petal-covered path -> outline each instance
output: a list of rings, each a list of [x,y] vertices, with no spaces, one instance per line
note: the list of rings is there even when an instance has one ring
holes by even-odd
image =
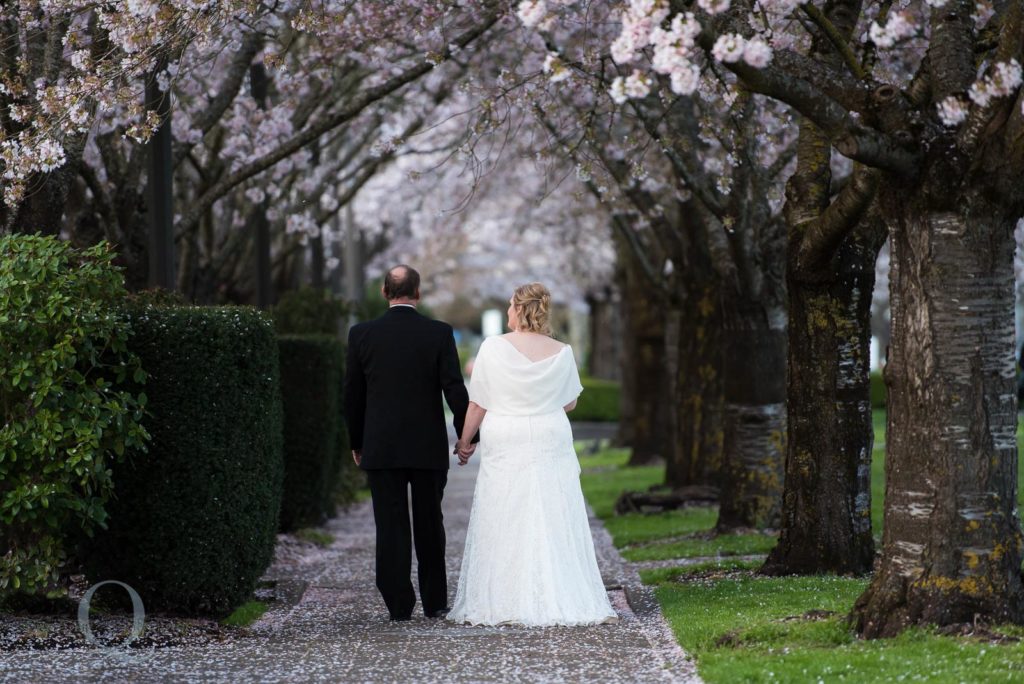
[[[110,653],[92,649],[0,653],[0,681],[36,682],[79,681],[134,682],[495,682],[698,682],[694,668],[676,644],[652,594],[620,558],[601,522],[591,518],[601,568],[614,605],[622,618],[618,624],[570,628],[469,627],[424,618],[419,606],[412,622],[390,623],[374,585],[374,534],[370,502],[362,502],[328,523],[325,529],[335,538],[328,548],[280,554],[265,578],[277,581],[277,602],[252,628],[253,635],[223,643]],[[454,595],[477,467],[452,467],[445,496],[450,592]]]

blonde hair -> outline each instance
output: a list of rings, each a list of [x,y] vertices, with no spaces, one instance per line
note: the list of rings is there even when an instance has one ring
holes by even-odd
[[[551,295],[548,289],[542,284],[537,281],[520,286],[515,289],[512,299],[518,321],[518,330],[523,331],[551,335],[551,331],[549,319]]]

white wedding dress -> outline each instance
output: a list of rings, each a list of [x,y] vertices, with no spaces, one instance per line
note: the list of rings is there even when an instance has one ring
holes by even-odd
[[[470,400],[487,410],[480,431],[480,441],[475,455],[480,461],[455,601],[448,620],[479,625],[517,624],[530,626],[595,624],[619,619],[609,602],[597,563],[585,504],[579,480],[580,468],[573,444],[572,430],[563,407],[576,399],[582,389],[572,350],[568,345],[552,356],[533,363],[501,335],[485,339],[475,360],[469,390]]]

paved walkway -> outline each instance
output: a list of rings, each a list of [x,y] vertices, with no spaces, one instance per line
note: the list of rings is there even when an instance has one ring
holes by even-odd
[[[0,660],[0,681],[39,682],[93,681],[123,682],[699,682],[693,667],[676,644],[650,592],[619,556],[601,522],[591,519],[599,561],[612,600],[622,619],[615,625],[568,628],[467,627],[424,618],[418,604],[419,616],[406,623],[390,623],[374,585],[373,560],[374,531],[369,503],[364,501],[325,526],[336,540],[329,548],[297,554],[280,554],[266,577],[278,581],[276,606],[253,626],[253,635],[226,643],[192,647],[172,647],[107,654],[91,649],[20,653]],[[454,595],[477,467],[451,468],[445,501],[450,589]]]

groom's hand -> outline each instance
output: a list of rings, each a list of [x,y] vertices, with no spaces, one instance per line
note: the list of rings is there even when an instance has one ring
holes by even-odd
[[[356,466],[360,466],[361,462],[361,450],[352,450],[352,455],[354,462]]]
[[[464,445],[461,442],[456,445],[456,450],[459,460],[459,465],[465,465],[475,450],[476,446],[475,444]]]

